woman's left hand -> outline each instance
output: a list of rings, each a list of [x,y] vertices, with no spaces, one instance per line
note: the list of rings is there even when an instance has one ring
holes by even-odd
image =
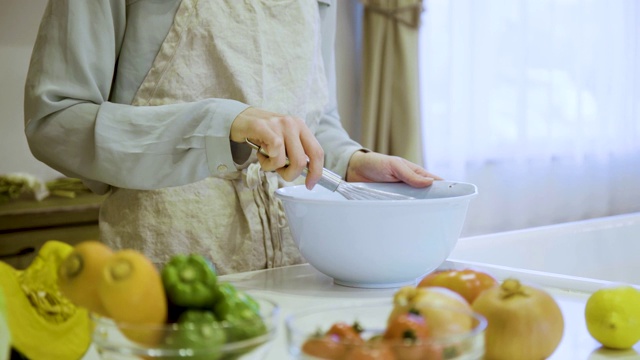
[[[385,155],[380,153],[358,151],[353,154],[350,160],[349,165],[347,170],[346,181],[351,182],[403,182],[415,187],[426,187],[431,185],[434,180],[442,180],[442,178],[429,172],[424,168],[401,157]]]

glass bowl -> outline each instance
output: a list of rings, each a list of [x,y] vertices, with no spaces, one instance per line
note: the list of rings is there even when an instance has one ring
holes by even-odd
[[[258,335],[238,341],[225,341],[222,345],[216,341],[211,341],[210,345],[206,343],[196,346],[185,346],[185,342],[177,339],[184,339],[193,336],[194,332],[193,328],[180,327],[174,323],[159,326],[116,323],[110,319],[91,314],[95,325],[92,337],[94,345],[101,360],[176,359],[221,360],[233,359],[260,360],[265,358],[269,351],[278,329],[279,306],[273,301],[263,298],[254,296],[260,307],[260,313],[264,328]],[[209,328],[205,331],[223,331],[227,340],[239,332],[246,332],[248,328],[255,326],[255,322],[251,324],[243,323],[235,327],[226,322],[215,323],[215,329]],[[130,339],[139,339],[140,337],[157,339],[152,344],[136,342]]]
[[[399,360],[461,360],[482,359],[484,354],[484,335],[487,323],[484,317],[476,313],[442,307],[433,307],[439,314],[470,322],[471,326],[469,331],[452,335],[437,337],[431,337],[427,339],[410,343],[405,343],[400,340],[382,340],[389,316],[392,312],[393,306],[390,301],[352,303],[338,306],[309,309],[292,314],[285,319],[289,352],[294,359],[314,359],[331,360],[349,358],[348,354],[355,349],[364,347],[368,348],[385,347],[385,351],[393,354],[388,357],[384,357],[379,354],[380,358]],[[316,353],[312,356],[303,352],[303,346],[307,340],[327,331],[336,322],[351,324],[357,323],[363,331],[361,334],[366,343],[359,345],[347,342],[340,343],[339,355],[320,355]]]

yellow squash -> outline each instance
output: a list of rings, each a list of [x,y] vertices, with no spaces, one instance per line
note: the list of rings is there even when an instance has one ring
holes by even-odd
[[[45,243],[30,266],[24,270],[18,270],[3,262],[0,262],[0,284],[5,296],[8,323],[11,334],[12,347],[31,360],[56,359],[65,360],[79,360],[90,346],[93,327],[87,310],[74,305],[60,293],[57,283],[59,265],[73,250],[72,246],[62,242],[51,240]]]

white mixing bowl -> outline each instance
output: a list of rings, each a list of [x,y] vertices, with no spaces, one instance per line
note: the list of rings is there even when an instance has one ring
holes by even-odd
[[[336,284],[353,287],[374,288],[393,288],[415,283],[420,278],[439,267],[452,252],[462,229],[470,200],[478,194],[474,184],[444,181],[435,181],[431,187],[417,189],[401,183],[348,183],[355,186],[365,187],[404,194],[416,198],[409,200],[347,200],[341,195],[317,186],[311,192],[302,185],[278,189],[275,194],[283,203],[287,219],[294,239],[301,253],[314,268],[332,278]]]

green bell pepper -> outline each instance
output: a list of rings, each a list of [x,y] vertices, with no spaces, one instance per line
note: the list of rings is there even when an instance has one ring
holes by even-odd
[[[187,310],[182,313],[177,322],[178,330],[170,334],[166,340],[167,345],[173,348],[188,349],[193,351],[193,355],[188,359],[201,360],[215,360],[221,357],[221,347],[226,343],[226,336],[224,330],[216,318],[212,311],[204,310]]]
[[[267,333],[267,328],[260,314],[260,308],[258,303],[251,296],[235,288],[231,283],[220,283],[217,288],[218,292],[217,300],[213,308],[218,319],[227,323],[227,338],[231,341],[237,341],[252,338]]]
[[[189,255],[177,255],[171,258],[169,262],[162,269],[161,275],[167,298],[170,304],[180,306],[186,308],[209,308],[215,304],[217,293],[217,277],[212,264],[202,256],[197,254]]]

